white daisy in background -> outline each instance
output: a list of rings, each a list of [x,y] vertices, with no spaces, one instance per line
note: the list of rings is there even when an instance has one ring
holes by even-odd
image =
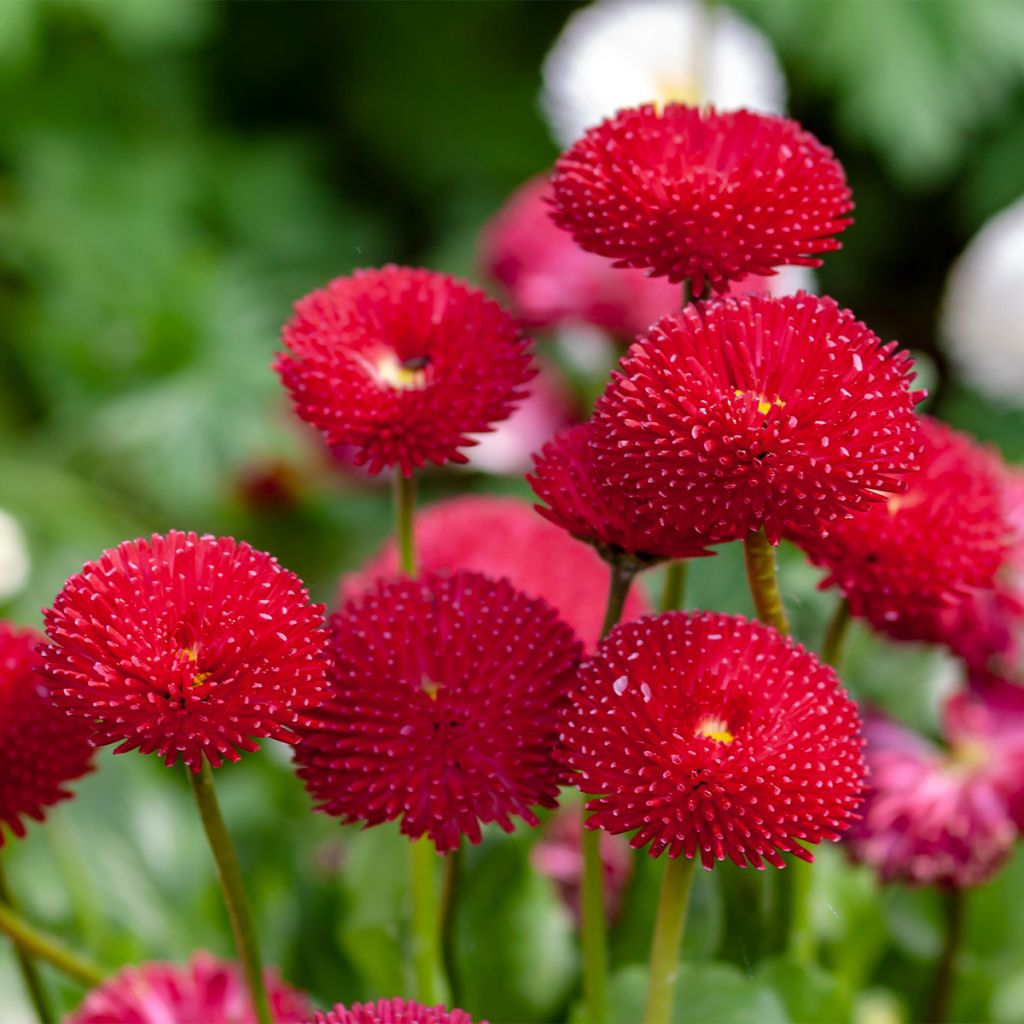
[[[948,279],[940,326],[948,353],[966,381],[988,397],[1019,406],[1024,405],[1024,199],[1020,199],[988,221],[971,241],[953,266]]]
[[[27,543],[23,532],[17,520],[8,513],[0,509],[0,602],[5,601],[21,590],[28,578],[30,563]]]
[[[600,0],[572,15],[544,62],[541,104],[557,140],[565,146],[573,142],[587,129],[619,109],[651,101],[668,102],[708,103],[723,109],[746,108],[775,114],[784,111],[787,86],[770,41],[750,24],[723,6],[710,7],[699,0]]]

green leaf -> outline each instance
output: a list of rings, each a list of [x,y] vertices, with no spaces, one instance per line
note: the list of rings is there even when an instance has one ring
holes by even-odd
[[[455,915],[458,1004],[475,1018],[528,1022],[544,1020],[553,1016],[569,995],[576,978],[577,960],[570,917],[550,881],[530,869],[527,842],[502,837],[486,844],[476,856],[467,859],[464,881],[458,894]]]
[[[758,965],[757,978],[775,992],[782,1001],[794,1024],[818,1024],[823,1021],[836,1022],[850,1020],[852,1010],[849,990],[841,981],[816,964],[801,964],[785,958],[773,958]]]

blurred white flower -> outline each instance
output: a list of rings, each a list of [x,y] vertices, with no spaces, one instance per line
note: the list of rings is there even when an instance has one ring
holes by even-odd
[[[0,510],[0,601],[5,601],[22,589],[28,578],[30,562],[27,544],[24,534],[17,520],[7,512]]]
[[[786,93],[785,80],[771,44],[758,30],[723,6],[710,8],[699,0],[600,0],[572,15],[544,62],[541,104],[558,141],[566,146],[616,110],[650,101],[708,103],[723,109],[747,108],[776,114],[784,110]]]
[[[1024,405],[1024,198],[992,217],[971,241],[952,268],[948,279],[940,326],[949,354],[967,382],[988,396],[1017,405]]]

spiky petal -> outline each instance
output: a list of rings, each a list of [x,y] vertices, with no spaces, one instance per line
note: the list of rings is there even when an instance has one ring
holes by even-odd
[[[291,743],[306,711],[320,702],[326,689],[326,632],[323,627],[323,606],[311,604],[302,582],[270,556],[232,539],[172,531],[166,535],[125,542],[71,577],[44,616],[50,643],[40,648],[41,668],[57,705],[90,725],[96,745],[120,743],[116,753],[132,750],[159,754],[169,766],[180,758],[195,772],[204,758],[217,768],[223,759],[238,760],[242,751],[257,751],[260,736]]]
[[[462,572],[385,583],[347,606],[332,619],[332,694],[318,710],[295,753],[298,770],[319,809],[348,822],[360,821],[370,825],[400,818],[402,831],[414,839],[428,834],[442,853],[456,847],[462,834],[479,843],[482,823],[494,822],[511,832],[514,814],[532,825],[539,823],[532,806],[555,807],[562,771],[554,756],[558,726],[582,647],[548,603],[519,594],[506,580],[495,581],[477,574]]]
[[[372,474],[396,465],[406,476],[429,461],[439,464],[467,461],[459,449],[474,444],[469,435],[485,432],[510,415],[524,394],[523,386],[532,376],[528,346],[511,317],[480,291],[450,277],[429,271],[388,265],[336,279],[300,300],[283,332],[284,353],[279,354],[274,364],[301,418],[323,432],[330,447],[351,449],[356,465],[366,465]]]
[[[449,1010],[440,1005],[432,1007],[399,998],[381,999],[374,1003],[353,1004],[347,1007],[340,1003],[328,1011],[317,1013],[309,1024],[473,1024],[469,1014],[457,1009]],[[488,1024],[485,1020],[479,1024]]]
[[[620,833],[636,830],[630,841],[635,848],[649,847],[650,855],[699,857],[706,868],[727,857],[740,866],[784,865],[783,852],[813,860],[802,844],[838,839],[856,816],[864,779],[860,723],[855,704],[842,689],[834,672],[801,646],[761,623],[710,612],[669,613],[618,626],[581,667],[579,685],[561,733],[568,765],[578,771],[577,782],[582,792],[598,795],[589,801],[589,827]]]
[[[837,521],[907,488],[905,474],[915,467],[920,445],[910,386],[911,361],[828,298],[800,294],[778,298],[752,295],[700,303],[657,323],[632,346],[596,408],[593,444],[608,487],[627,491],[685,540],[700,534],[710,543],[741,538],[763,527],[772,541],[797,528],[819,535]]]
[[[47,808],[73,796],[65,785],[93,770],[93,746],[88,737],[88,729],[79,721],[68,717],[52,700],[44,681],[34,670],[35,650],[42,637],[32,630],[19,628],[0,621],[0,823],[18,838],[25,835],[25,818],[43,821]],[[6,833],[0,826],[0,848],[4,845]]]
[[[675,283],[689,278],[694,294],[702,294],[707,280],[717,292],[749,274],[769,275],[783,265],[819,266],[821,254],[841,247],[834,236],[850,224],[852,204],[843,169],[831,151],[793,121],[743,110],[725,113],[672,103],[661,109],[649,104],[623,110],[590,130],[558,159],[553,184],[555,221],[585,249],[616,260],[618,266],[644,268]]]

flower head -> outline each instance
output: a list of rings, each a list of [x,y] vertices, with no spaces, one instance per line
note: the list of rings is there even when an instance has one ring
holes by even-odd
[[[535,456],[535,471],[528,479],[535,493],[548,506],[537,509],[545,518],[566,530],[576,538],[592,544],[607,558],[622,552],[643,564],[666,558],[686,558],[710,554],[706,550],[707,538],[695,534],[688,543],[678,532],[663,528],[648,512],[631,501],[627,490],[618,488],[602,488],[592,443],[593,426],[589,422],[570,427],[560,433]]]
[[[558,141],[569,146],[588,128],[622,108],[642,103],[709,102],[721,109],[747,108],[774,113],[784,110],[785,81],[769,40],[748,22],[725,7],[710,9],[697,0],[600,0],[574,13],[545,60],[542,105]]]
[[[415,545],[422,572],[465,570],[505,579],[526,595],[547,601],[588,647],[595,645],[600,635],[609,585],[608,570],[594,551],[572,539],[564,530],[540,518],[528,501],[484,495],[470,495],[442,501],[425,508],[415,519]],[[343,577],[339,598],[343,601],[356,597],[378,581],[396,575],[400,570],[395,542],[391,541],[358,573]],[[640,588],[633,587],[628,595],[623,618],[636,618],[648,609]]]
[[[72,715],[89,722],[96,745],[120,743],[116,753],[137,749],[144,753],[158,752],[169,766],[180,757],[195,772],[205,757],[213,767],[258,748],[256,736],[294,742],[294,729],[324,696],[326,640],[321,606],[311,604],[301,581],[270,556],[235,540],[173,531],[162,537],[125,542],[71,577],[44,616],[50,643],[40,648],[41,664],[55,703]]]
[[[907,487],[903,474],[914,468],[920,445],[909,378],[912,363],[830,299],[802,294],[780,298],[753,295],[700,303],[659,322],[632,346],[598,405],[594,418],[598,465],[610,487],[623,488],[684,539],[703,534],[710,543],[742,538],[762,527],[773,542],[796,528],[821,533],[836,521]]]
[[[990,738],[967,729],[946,729],[950,747],[944,749],[892,721],[874,716],[865,725],[870,784],[860,820],[850,831],[848,847],[853,858],[873,866],[884,881],[902,881],[910,884],[964,886],[980,884],[992,876],[1010,852],[1017,832],[1002,789],[1003,774]],[[1021,761],[1015,764],[1019,781]]]
[[[835,523],[826,536],[807,536],[800,541],[814,563],[829,571],[821,586],[835,585],[844,593],[853,614],[867,619],[873,626],[897,639],[942,642],[947,636],[949,610],[970,596],[970,587],[991,587],[1008,549],[1009,531],[1003,504],[1003,471],[998,459],[963,435],[927,417],[921,417],[921,436],[924,442],[919,471],[909,478],[909,489],[855,517]]]
[[[707,281],[719,292],[748,274],[771,275],[779,265],[820,266],[818,255],[841,247],[834,237],[852,221],[845,215],[853,208],[843,170],[831,151],[793,121],[744,111],[728,113],[671,104],[660,110],[651,105],[624,110],[593,128],[559,158],[553,180],[554,220],[587,250],[615,259],[618,266],[644,268],[675,283],[689,278],[694,294],[701,294]]]
[[[65,785],[92,770],[93,747],[88,738],[88,730],[54,706],[44,682],[34,671],[35,649],[41,637],[31,630],[23,630],[0,621],[0,848],[5,842],[4,825],[18,838],[25,835],[24,817],[42,821],[47,808],[72,796]]]
[[[564,721],[562,740],[568,765],[577,770],[580,790],[599,795],[586,805],[593,811],[587,826],[618,833],[637,830],[630,842],[636,848],[649,846],[651,855],[700,857],[706,868],[727,857],[740,866],[784,865],[782,851],[813,860],[801,844],[837,839],[854,818],[863,785],[864,771],[858,713],[833,671],[798,644],[760,623],[705,611],[697,614],[669,613],[616,627],[581,669],[579,687]]]
[[[948,279],[940,326],[952,359],[967,381],[987,396],[1017,406],[1021,405],[1024,392],[1024,199],[1020,199],[991,219],[970,242],[953,267]]]
[[[511,832],[513,814],[537,825],[532,805],[554,807],[563,773],[554,756],[559,722],[580,653],[580,644],[548,603],[519,593],[506,581],[462,572],[384,583],[333,616],[332,696],[318,709],[295,754],[300,774],[320,809],[349,822],[360,821],[370,825],[401,818],[401,831],[415,839],[427,833],[441,852],[455,848],[462,834],[479,843],[481,823],[494,822]]]
[[[80,1006],[67,1019],[67,1024],[192,1024],[220,1022],[235,1024],[256,1024],[256,1015],[239,965],[219,960],[205,952],[196,952],[186,965],[156,962],[126,967],[87,994]],[[305,997],[281,981],[276,971],[269,969],[264,974],[273,1018],[282,1024],[307,1020],[314,1011]]]
[[[487,431],[511,414],[531,376],[528,340],[521,336],[513,319],[480,291],[444,275],[420,269],[386,266],[337,279],[300,300],[282,335],[286,352],[278,355],[274,366],[290,393],[298,416],[322,431],[331,447],[354,447],[354,461],[374,472],[397,465],[406,476],[426,463],[466,462],[459,449],[474,444],[468,435]]]
[[[469,1014],[457,1009],[449,1010],[440,1005],[432,1007],[399,998],[379,1000],[375,1003],[355,1004],[348,1007],[340,1003],[324,1013],[317,1013],[310,1024],[473,1024]]]

